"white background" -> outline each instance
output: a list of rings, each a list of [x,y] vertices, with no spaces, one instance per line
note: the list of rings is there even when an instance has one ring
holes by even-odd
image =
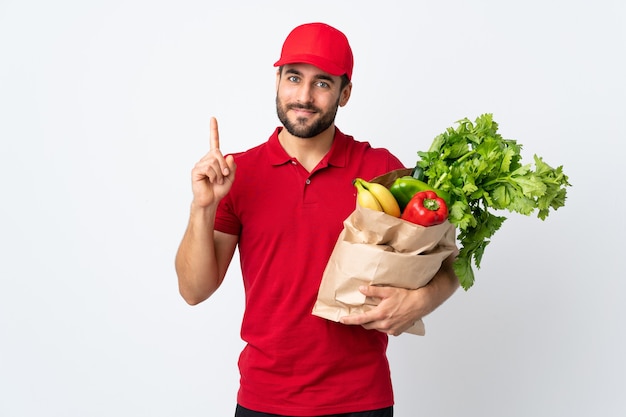
[[[288,1],[0,0],[0,415],[4,417],[39,416],[232,416],[238,381],[236,363],[241,344],[238,331],[242,310],[242,287],[236,259],[220,292],[196,308],[187,306],[178,294],[172,260],[185,227],[190,199],[189,171],[207,149],[210,115],[219,117],[223,152],[244,150],[265,140],[278,123],[274,108],[274,63],[287,32],[299,23],[324,20],[347,33],[356,56],[351,103],[339,112],[337,123],[342,130],[376,146],[386,146],[410,167],[434,137],[461,118],[492,112],[503,136],[522,142],[527,162],[536,153],[553,166],[563,165],[572,183],[566,206],[545,220],[511,214],[488,248],[474,288],[459,292],[425,320],[428,335],[391,338],[389,347],[399,417],[624,416],[626,385],[624,281],[622,244],[625,230],[623,172],[626,107],[626,4],[622,0],[568,1]]]

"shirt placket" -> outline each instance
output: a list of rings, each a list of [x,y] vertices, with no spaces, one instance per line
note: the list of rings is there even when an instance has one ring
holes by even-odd
[[[304,205],[314,205],[319,203],[317,196],[318,195],[313,188],[315,186],[314,181],[315,174],[321,169],[325,168],[327,166],[326,164],[316,167],[313,171],[309,172],[295,159],[291,159],[291,163],[295,169],[296,169],[301,186],[301,192],[302,200],[301,200]]]

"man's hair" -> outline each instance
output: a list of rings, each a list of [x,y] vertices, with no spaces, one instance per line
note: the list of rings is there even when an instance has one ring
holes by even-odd
[[[348,78],[347,74],[343,74],[341,77],[341,91],[345,87],[350,83],[350,79]]]

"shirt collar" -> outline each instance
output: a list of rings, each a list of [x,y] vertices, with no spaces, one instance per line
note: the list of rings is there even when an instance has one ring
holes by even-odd
[[[348,143],[348,137],[335,126],[335,133],[332,145],[330,150],[322,159],[319,166],[332,165],[338,167],[344,167],[346,159]],[[269,158],[272,165],[281,165],[291,161],[292,159],[286,152],[279,141],[278,136],[283,127],[277,127],[270,137],[268,141]]]

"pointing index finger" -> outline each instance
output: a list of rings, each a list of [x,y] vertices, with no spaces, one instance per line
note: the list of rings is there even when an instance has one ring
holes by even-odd
[[[211,117],[210,124],[210,150],[214,149],[219,150],[219,137],[218,126],[217,121],[215,117]]]

